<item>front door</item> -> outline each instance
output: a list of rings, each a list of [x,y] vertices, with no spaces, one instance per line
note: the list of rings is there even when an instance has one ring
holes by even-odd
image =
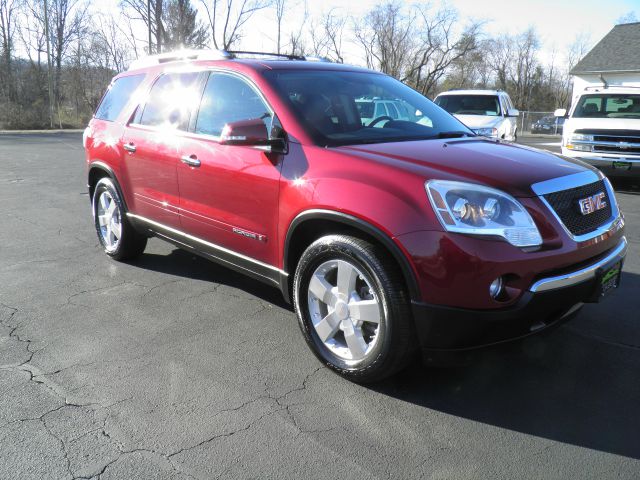
[[[183,159],[178,166],[178,180],[180,192],[180,207],[182,228],[186,233],[220,247],[221,256],[226,255],[232,263],[261,267],[277,265],[277,231],[279,182],[282,157],[253,147],[220,145],[218,139],[225,124],[236,121],[261,118],[270,130],[274,113],[254,87],[243,78],[230,73],[210,72],[195,121],[191,122],[192,135],[184,138],[181,155]]]

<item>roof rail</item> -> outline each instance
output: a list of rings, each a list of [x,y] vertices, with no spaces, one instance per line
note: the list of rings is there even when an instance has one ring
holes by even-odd
[[[595,91],[606,90],[614,88],[627,89],[640,89],[640,85],[617,85],[608,84],[604,85],[600,85],[586,86],[583,91]]]
[[[129,66],[129,70],[133,70],[170,62],[184,60],[220,60],[233,58],[231,54],[224,50],[205,50],[183,49],[180,50],[147,56],[133,61]]]
[[[226,51],[234,58],[236,58],[239,56],[243,56],[254,57],[258,56],[273,57],[284,58],[290,60],[305,60],[305,57],[301,55],[272,53],[268,52],[247,51],[233,50]]]
[[[147,56],[133,61],[129,66],[129,70],[133,70],[175,61],[188,60],[227,60],[242,57],[270,57],[281,58],[289,60],[324,62],[332,62],[329,59],[322,57],[272,53],[265,52],[230,50],[205,50],[183,49],[180,50]]]

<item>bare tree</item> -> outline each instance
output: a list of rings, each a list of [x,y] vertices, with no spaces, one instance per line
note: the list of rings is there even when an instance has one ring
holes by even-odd
[[[453,31],[458,22],[458,15],[456,11],[450,8],[444,8],[432,13],[429,5],[417,7],[421,21],[417,23],[419,31],[417,33],[419,40],[418,47],[414,48],[415,54],[411,58],[409,67],[402,80],[411,84],[423,94],[433,94],[438,83],[453,63],[476,50],[478,37],[482,26],[480,22],[470,21],[458,35]]]
[[[129,27],[132,21],[139,20],[143,22],[149,32],[150,32],[147,50],[149,54],[162,52],[162,44],[164,35],[162,19],[163,15],[163,0],[120,0],[120,6],[122,11],[129,20]],[[152,43],[155,39],[155,45]]]
[[[319,21],[311,21],[311,38],[312,52],[314,56],[326,58],[339,63],[344,63],[343,52],[343,43],[344,31],[347,24],[348,17],[340,13],[334,8],[320,16]]]
[[[406,15],[401,4],[394,2],[390,2],[377,6],[366,15],[361,23],[355,23],[354,30],[355,36],[364,51],[368,68],[374,68],[397,78],[402,78],[407,64],[414,49],[414,33],[413,22],[415,18],[414,12]]]
[[[18,10],[21,6],[21,0],[0,0],[0,39],[1,43],[0,74],[3,79],[0,86],[1,92],[3,89],[9,102],[15,100],[15,91],[14,78],[12,66],[12,60],[14,53],[14,41],[17,25]]]
[[[242,36],[242,29],[247,22],[257,12],[268,7],[272,0],[200,0],[205,9],[209,22],[211,38],[215,48],[227,50],[239,42]]]
[[[276,17],[277,32],[276,49],[277,47],[276,53],[281,54],[281,44],[282,24],[287,4],[287,0],[274,0],[273,4],[275,9]]]
[[[429,4],[422,4],[407,8],[396,1],[377,6],[369,12],[362,23],[356,24],[355,35],[364,50],[368,66],[382,71],[398,78],[412,86],[424,94],[432,94],[438,83],[454,62],[468,55],[477,48],[477,40],[482,24],[477,22],[470,22],[461,32],[457,32],[458,16],[455,10],[448,8],[432,11]]]

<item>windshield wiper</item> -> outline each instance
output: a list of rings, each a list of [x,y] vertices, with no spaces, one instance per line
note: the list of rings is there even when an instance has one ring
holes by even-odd
[[[437,138],[441,139],[446,138],[458,138],[466,136],[472,137],[477,135],[472,133],[464,131],[444,131],[446,132],[441,132],[434,136],[430,137],[431,138]]]

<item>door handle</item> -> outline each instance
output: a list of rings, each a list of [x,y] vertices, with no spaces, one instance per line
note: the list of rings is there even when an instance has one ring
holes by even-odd
[[[196,155],[194,155],[188,156],[186,155],[181,157],[181,162],[193,167],[199,167],[201,164],[200,160],[198,159]]]
[[[125,150],[131,153],[137,152],[136,151],[136,149],[135,145],[131,142],[124,144],[123,147]]]

